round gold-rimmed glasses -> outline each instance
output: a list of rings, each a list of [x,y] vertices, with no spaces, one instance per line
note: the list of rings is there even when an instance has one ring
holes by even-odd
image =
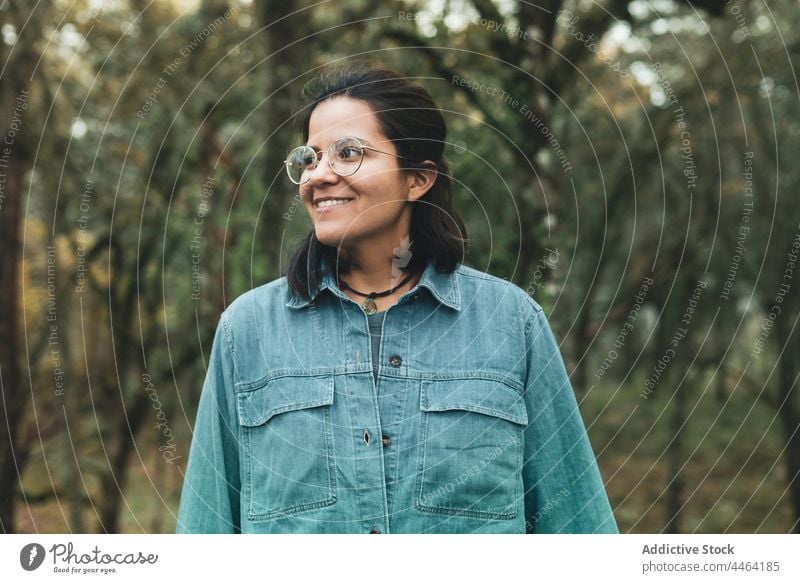
[[[349,136],[344,136],[330,144],[327,150],[329,167],[337,174],[344,177],[353,175],[358,171],[362,164],[365,150],[370,150],[375,152],[389,155],[401,159],[406,158],[365,145],[360,139]],[[320,161],[320,154],[309,146],[304,145],[293,149],[288,155],[284,163],[288,174],[293,183],[300,185],[308,181]]]

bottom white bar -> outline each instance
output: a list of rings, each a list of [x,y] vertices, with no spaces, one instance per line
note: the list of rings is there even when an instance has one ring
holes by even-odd
[[[337,535],[7,535],[0,537],[0,581],[95,580],[121,582],[162,581],[175,577],[205,582],[257,576],[261,580],[376,582],[481,581],[576,581],[580,578],[605,581],[719,581],[800,582],[800,538],[795,535],[402,535],[387,536]]]

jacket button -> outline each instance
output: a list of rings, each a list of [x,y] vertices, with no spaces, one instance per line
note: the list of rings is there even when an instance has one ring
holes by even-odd
[[[385,447],[389,446],[391,442],[391,441],[390,437],[384,434],[383,436],[382,434],[382,445]]]
[[[389,359],[390,364],[394,367],[398,367],[400,366],[402,362],[402,358],[400,356],[396,355],[392,355]]]
[[[371,531],[370,530],[370,534],[381,534],[381,532],[377,527],[373,527]]]

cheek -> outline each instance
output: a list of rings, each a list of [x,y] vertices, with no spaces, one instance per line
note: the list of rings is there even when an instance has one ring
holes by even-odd
[[[395,172],[388,171],[376,171],[370,174],[365,174],[361,180],[353,184],[353,189],[361,194],[367,195],[368,198],[377,201],[383,201],[394,200],[403,192],[404,184],[402,180],[397,177]]]

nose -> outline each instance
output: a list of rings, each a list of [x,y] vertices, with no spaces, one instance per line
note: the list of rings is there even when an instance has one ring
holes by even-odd
[[[328,184],[335,184],[341,178],[338,174],[334,172],[329,163],[328,152],[324,151],[320,154],[318,154],[319,158],[318,164],[314,170],[310,172],[310,177],[304,186],[307,188],[312,187],[317,187]]]

